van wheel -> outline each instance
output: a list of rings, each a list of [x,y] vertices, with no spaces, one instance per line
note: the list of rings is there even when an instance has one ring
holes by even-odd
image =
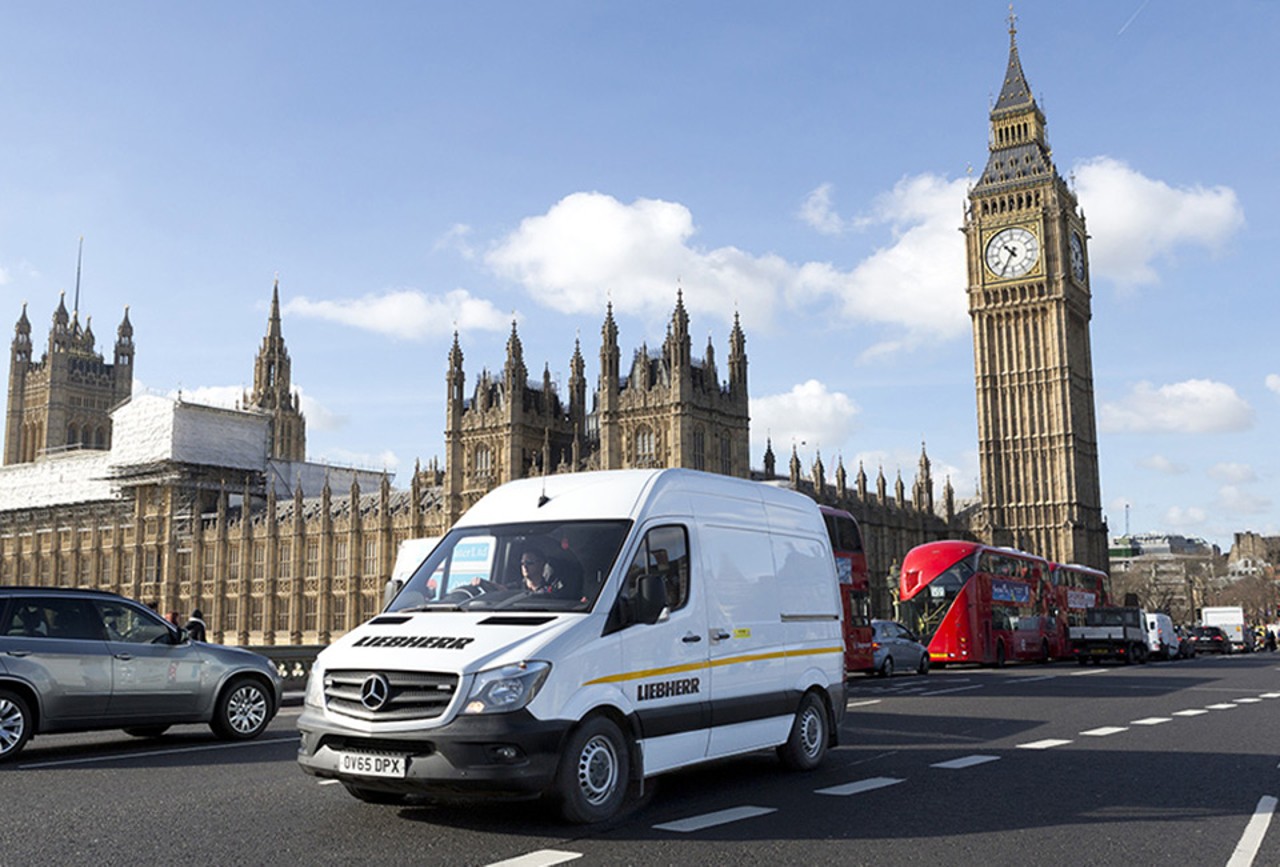
[[[801,700],[788,740],[777,748],[777,753],[784,766],[790,770],[799,771],[810,771],[821,763],[828,749],[828,717],[825,704],[817,694],[809,691]]]
[[[595,716],[583,723],[570,737],[557,775],[556,790],[561,800],[561,813],[568,822],[583,824],[605,821],[617,813],[625,799],[630,777],[630,759],[626,742],[617,725],[609,717]]]
[[[6,690],[0,690],[0,763],[12,758],[20,752],[31,736],[34,726],[34,717],[26,702],[19,694]]]

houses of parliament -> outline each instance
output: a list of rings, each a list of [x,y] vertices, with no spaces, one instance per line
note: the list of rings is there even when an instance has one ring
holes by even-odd
[[[744,329],[735,315],[721,371],[711,341],[695,356],[682,293],[676,292],[665,339],[659,348],[638,347],[625,365],[611,305],[603,312],[595,387],[590,386],[580,340],[573,344],[565,395],[544,368],[540,380],[531,379],[514,322],[500,374],[482,373],[468,385],[458,334],[447,354],[445,460],[415,467],[405,486],[392,489],[390,476],[306,462],[306,431],[283,333],[277,281],[250,391],[234,411],[132,392],[136,345],[128,308],[118,326],[111,362],[98,350],[92,328],[60,300],[39,359],[25,305],[12,338],[0,499],[0,584],[97,587],[153,603],[162,611],[203,611],[213,641],[241,645],[326,644],[378,611],[400,541],[443,534],[470,504],[499,483],[530,476],[601,469],[678,466],[788,484],[859,518],[870,569],[882,581],[913,545],[940,538],[969,537],[1024,548],[1056,560],[1106,568],[1106,527],[1101,514],[1089,336],[1090,304],[1087,239],[1083,214],[1050,158],[1043,115],[1025,81],[1012,25],[1007,70],[991,119],[987,165],[970,192],[965,214],[969,309],[973,325],[981,497],[958,508],[948,479],[936,504],[930,462],[923,447],[912,485],[858,468],[851,479],[841,460],[830,475],[819,457],[806,470],[794,449],[781,475],[771,444],[754,469],[749,451],[748,359]],[[887,614],[887,592],[876,608]]]

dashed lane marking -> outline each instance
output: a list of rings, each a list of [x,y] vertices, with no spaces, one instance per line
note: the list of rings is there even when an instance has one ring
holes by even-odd
[[[1219,703],[1206,706],[1208,710],[1224,710],[1233,709],[1238,706],[1234,703]]]
[[[1072,673],[1068,676],[1074,676],[1097,675],[1107,673],[1108,669],[1099,668],[1080,670]]]
[[[1268,692],[1260,695],[1261,698],[1267,699],[1271,699],[1280,698],[1280,692]]]
[[[656,829],[683,833],[687,833],[764,815],[775,812],[776,808],[752,806],[740,806],[653,826]]]
[[[963,769],[990,762],[999,760],[1001,756],[981,755],[972,755],[944,762],[932,764],[931,767],[945,769]]]
[[[1071,743],[1073,741],[1066,739],[1045,739],[1041,740],[1017,745],[1018,749],[1027,749],[1040,750],[1047,749]]]
[[[981,684],[974,685],[919,693],[920,697],[943,695],[969,690],[982,688]]]
[[[816,790],[817,794],[840,796],[846,796],[865,792],[894,785],[906,781],[898,778],[877,777],[862,780],[851,783]]]
[[[487,867],[549,867],[583,857],[583,853],[547,849],[533,852],[510,859],[492,863]]]
[[[1234,699],[1234,702],[1238,704],[1245,704],[1258,703],[1262,702],[1262,698],[1250,697],[1243,698]]]
[[[1009,683],[1014,684],[1021,684],[1054,679],[1057,675],[1043,675],[1041,676],[1030,676],[1014,677],[1009,679]]]
[[[1182,717],[1191,717],[1206,714],[1210,711],[1203,709],[1187,709],[1174,712],[1172,715]]]
[[[1085,731],[1079,733],[1083,736],[1103,737],[1123,732],[1128,730],[1128,727],[1110,726],[1104,726]]]
[[[208,745],[132,752],[93,757],[78,758],[20,765],[24,769],[31,769],[70,765],[117,761],[126,761],[157,756],[251,747],[282,743],[297,743],[297,735],[286,738],[260,739],[231,743],[221,743]]]
[[[1130,725],[1135,725],[1152,726],[1171,721],[1173,720],[1169,717],[1150,717],[1132,721],[1131,721]]]
[[[847,702],[846,707],[848,708],[874,705],[880,703],[882,699],[870,699],[872,700],[855,701]]]

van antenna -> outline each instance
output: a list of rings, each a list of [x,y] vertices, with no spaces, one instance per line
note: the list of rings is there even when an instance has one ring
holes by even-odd
[[[537,507],[540,508],[550,501],[546,493],[546,476],[544,472],[542,479],[542,489],[537,503]]]

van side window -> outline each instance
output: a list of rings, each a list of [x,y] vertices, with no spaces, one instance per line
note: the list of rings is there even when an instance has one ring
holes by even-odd
[[[657,574],[664,578],[669,610],[674,611],[683,607],[688,601],[689,593],[690,561],[686,529],[682,526],[673,525],[654,528],[648,531],[628,569],[624,583],[623,594],[629,596],[636,594],[638,578],[644,574]]]

